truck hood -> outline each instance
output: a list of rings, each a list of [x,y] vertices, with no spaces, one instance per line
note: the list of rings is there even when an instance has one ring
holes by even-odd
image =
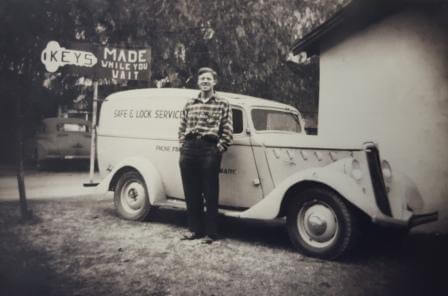
[[[343,134],[338,138],[330,138],[326,137],[324,138],[318,135],[308,135],[289,132],[273,132],[264,132],[254,133],[252,139],[254,145],[257,145],[269,147],[290,148],[318,149],[333,150],[362,150],[364,143],[370,141],[366,139],[363,141],[355,142],[347,137],[346,139]]]

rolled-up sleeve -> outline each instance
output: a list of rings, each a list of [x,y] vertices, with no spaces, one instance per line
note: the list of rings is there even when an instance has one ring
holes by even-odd
[[[233,142],[233,121],[232,112],[230,104],[226,102],[222,112],[223,112],[223,117],[222,115],[221,121],[222,133],[217,145],[222,151],[226,151],[228,148]]]

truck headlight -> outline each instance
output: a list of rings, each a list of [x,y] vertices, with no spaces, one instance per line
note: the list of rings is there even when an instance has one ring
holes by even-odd
[[[381,164],[382,169],[383,177],[385,181],[385,182],[390,183],[392,179],[392,170],[390,164],[387,160],[383,160]]]
[[[357,181],[360,181],[362,179],[363,175],[360,163],[358,160],[354,159],[353,159],[347,163],[345,168],[345,172]]]

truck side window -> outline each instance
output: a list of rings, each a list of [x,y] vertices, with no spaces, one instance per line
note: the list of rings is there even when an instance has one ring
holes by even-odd
[[[242,111],[237,109],[232,109],[233,123],[233,132],[234,134],[238,134],[243,132],[243,118]]]
[[[296,114],[290,112],[286,112],[274,110],[258,109],[253,109],[251,113],[254,126],[257,131],[287,131],[292,132],[301,133],[302,129],[300,122]]]

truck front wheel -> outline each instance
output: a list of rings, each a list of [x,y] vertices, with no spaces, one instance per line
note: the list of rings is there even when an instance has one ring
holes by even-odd
[[[151,209],[147,188],[144,180],[138,172],[134,171],[128,171],[121,176],[114,191],[114,205],[120,217],[128,220],[143,221],[148,219]]]
[[[334,259],[338,257],[354,245],[357,235],[357,227],[354,214],[350,211],[349,207],[338,194],[330,190],[319,188],[311,188],[302,192],[289,202],[287,217],[287,228],[290,239],[296,248],[301,252],[307,255],[324,259]]]

